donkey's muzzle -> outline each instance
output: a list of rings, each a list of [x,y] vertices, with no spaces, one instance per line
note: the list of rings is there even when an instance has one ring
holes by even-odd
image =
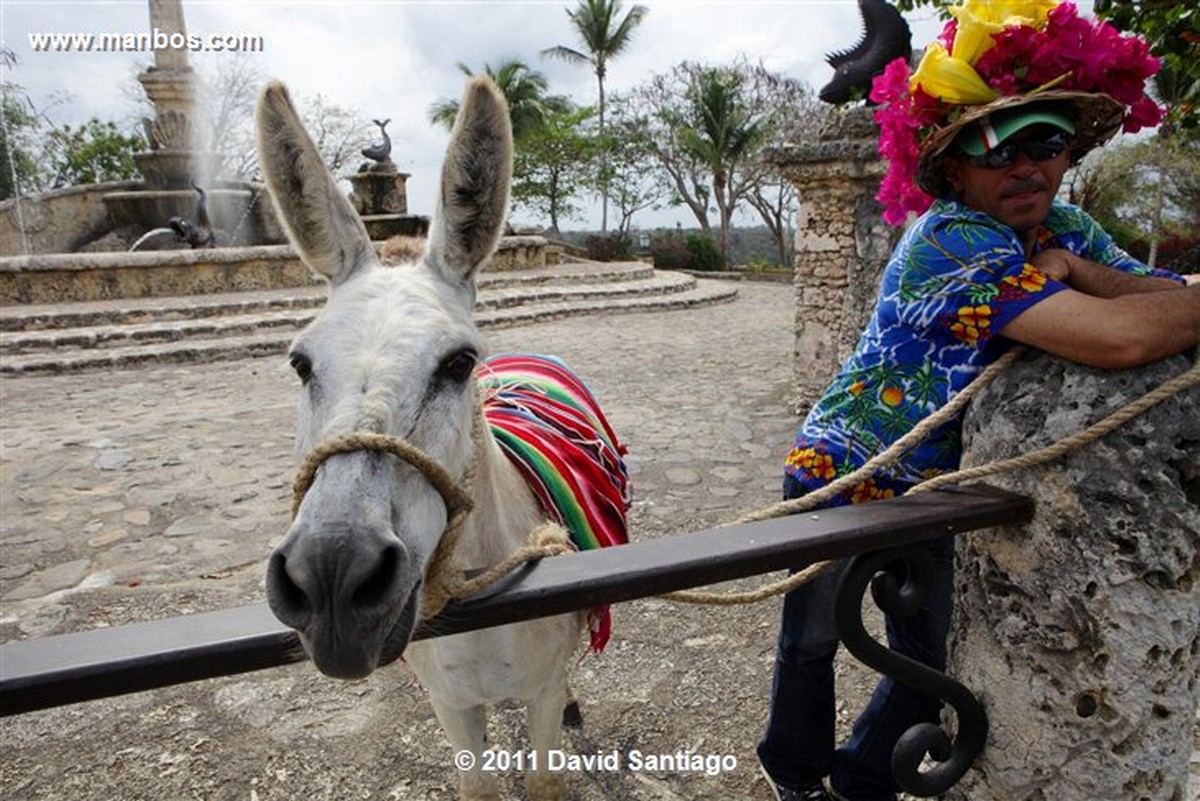
[[[309,655],[322,673],[337,678],[351,679],[366,676],[380,664],[395,658],[396,642],[402,638],[405,645],[415,617],[415,606],[420,577],[404,545],[389,529],[338,527],[306,532],[301,525],[294,528],[269,559],[266,581],[268,603],[275,616],[284,624],[297,630]],[[403,620],[410,621],[406,631],[395,631]]]

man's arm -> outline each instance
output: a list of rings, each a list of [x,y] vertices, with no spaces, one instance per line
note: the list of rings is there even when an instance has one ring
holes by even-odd
[[[1111,298],[1098,297],[1073,289],[1062,290],[1028,308],[1003,327],[999,333],[1006,337],[1088,366],[1112,369],[1135,367],[1187,350],[1200,342],[1200,284],[1183,287],[1168,281],[1174,289],[1126,294]],[[1142,277],[1134,280],[1149,281],[1154,279]]]
[[[1066,249],[1048,249],[1036,255],[1030,262],[1050,277],[1059,281],[1082,293],[1100,298],[1115,298],[1122,295],[1178,289],[1182,285],[1170,279],[1157,276],[1136,275],[1088,260]]]

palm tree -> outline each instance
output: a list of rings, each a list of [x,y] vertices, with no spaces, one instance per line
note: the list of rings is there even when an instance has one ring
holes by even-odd
[[[496,68],[485,63],[483,72],[494,81],[508,103],[515,145],[519,146],[526,135],[542,127],[550,114],[569,110],[570,104],[567,98],[547,94],[548,86],[547,79],[542,73],[531,70],[520,60],[512,59],[501,62]],[[432,122],[443,125],[448,128],[452,127],[459,109],[459,100],[443,99],[435,102],[430,108],[430,118]],[[457,66],[467,76],[476,75],[468,66],[460,62]]]
[[[712,181],[711,191],[720,215],[720,248],[723,256],[729,257],[729,230],[738,192],[729,182],[736,164],[748,157],[768,133],[768,129],[740,100],[741,82],[736,74],[717,68],[705,70],[698,75],[691,89],[690,98],[692,122],[678,132],[679,146],[707,169]]]
[[[542,55],[560,59],[569,63],[590,65],[596,75],[598,86],[598,133],[602,142],[605,134],[605,94],[604,85],[608,62],[622,52],[629,43],[633,31],[645,18],[649,8],[635,4],[624,17],[619,19],[622,8],[621,0],[579,0],[577,8],[566,12],[584,47],[583,51],[560,45],[542,51]],[[608,200],[606,158],[601,155],[602,231],[606,232]]]

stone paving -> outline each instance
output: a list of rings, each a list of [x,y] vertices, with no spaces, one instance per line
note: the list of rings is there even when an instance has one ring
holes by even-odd
[[[283,359],[263,358],[223,363],[0,379],[0,638],[34,637],[261,601],[264,558],[285,530],[291,477],[294,378]],[[422,694],[401,665],[349,684],[325,680],[304,664],[20,716],[0,725],[0,798],[224,798],[235,799],[451,798],[454,776],[449,750]],[[796,424],[789,407],[792,289],[786,284],[741,284],[736,302],[686,311],[582,317],[489,333],[493,349],[556,353],[586,376],[628,448],[637,501],[632,513],[634,537],[649,538],[712,526],[777,500],[780,463]],[[767,798],[752,751],[763,722],[777,616],[776,603],[729,610],[682,607],[651,599],[619,607],[613,641],[602,656],[583,659],[573,679],[587,722],[566,741],[575,753],[635,748],[663,753],[684,749],[735,756],[739,767],[717,776],[692,773],[590,773],[572,777],[572,798],[693,799]],[[519,710],[503,707],[492,726],[498,746],[522,742]],[[524,798],[520,782],[509,776],[506,792]]]
[[[286,529],[291,477],[294,377],[280,357],[0,380],[0,639],[26,638],[260,602],[265,556]],[[250,801],[305,799],[452,799],[455,780],[450,751],[421,690],[401,664],[350,684],[324,679],[308,663],[18,716],[0,722],[0,799],[236,799]],[[665,537],[716,525],[777,500],[780,464],[797,422],[790,410],[793,292],[788,285],[740,284],[734,303],[685,311],[572,318],[489,333],[494,349],[556,353],[586,376],[627,446],[636,495],[632,521],[634,538]],[[580,660],[571,679],[585,716],[584,729],[568,731],[564,747],[576,754],[685,751],[734,757],[737,767],[713,775],[692,771],[583,771],[569,775],[572,800],[769,801],[752,750],[765,720],[779,603],[730,608],[688,607],[650,598],[616,607],[613,639],[605,653]],[[875,678],[848,660],[838,666],[843,729]],[[503,704],[492,719],[491,738],[497,748],[517,749],[525,743],[519,709]],[[505,797],[526,798],[517,776],[504,774]]]

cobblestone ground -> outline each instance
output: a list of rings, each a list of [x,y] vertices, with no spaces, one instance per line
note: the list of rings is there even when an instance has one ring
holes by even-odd
[[[282,359],[3,380],[0,471],[0,637],[40,636],[261,601],[264,557],[285,530],[291,476],[294,378]],[[17,799],[325,799],[452,798],[455,777],[449,750],[421,690],[401,665],[352,684],[328,680],[302,665],[19,716],[0,726],[0,797]],[[637,499],[632,514],[634,538],[651,538],[709,527],[777,500],[780,462],[796,423],[788,407],[792,299],[789,285],[744,285],[735,303],[690,311],[572,319],[491,333],[493,349],[556,353],[585,375],[628,448]],[[765,716],[778,606],[772,602],[734,610],[686,607],[648,599],[615,609],[615,635],[604,655],[585,658],[573,672],[586,723],[566,741],[573,752],[695,752],[735,757],[738,767],[726,773],[581,773],[572,775],[573,799],[694,799],[768,798],[752,750]],[[505,706],[493,717],[492,736],[498,747],[518,747],[524,738],[520,710]],[[510,797],[525,797],[515,775],[504,781]]]
[[[294,378],[281,358],[223,364],[150,368],[115,373],[4,379],[0,390],[0,639],[33,637],[260,602],[265,556],[286,528],[291,476]],[[345,799],[452,799],[455,777],[450,752],[421,690],[401,664],[350,684],[328,680],[304,664],[18,716],[0,723],[0,799],[238,799],[242,801]],[[635,539],[660,537],[709,527],[777,500],[780,462],[797,424],[788,407],[793,306],[790,286],[750,284],[732,304],[679,312],[574,319],[492,333],[493,349],[556,353],[589,379],[629,453],[637,499],[631,516]],[[737,768],[712,776],[697,772],[583,772],[571,774],[570,797],[579,801],[605,799],[715,801],[770,799],[752,750],[764,723],[779,603],[733,608],[687,607],[650,599],[616,608],[613,639],[603,656],[585,658],[574,670],[573,684],[583,706],[585,727],[567,735],[566,748],[576,753],[692,751],[735,758]],[[873,684],[874,677],[850,662],[838,666],[843,725]],[[495,714],[490,735],[498,748],[515,749],[524,744],[520,710],[504,705]],[[504,783],[508,798],[525,798],[519,779],[510,773]]]

